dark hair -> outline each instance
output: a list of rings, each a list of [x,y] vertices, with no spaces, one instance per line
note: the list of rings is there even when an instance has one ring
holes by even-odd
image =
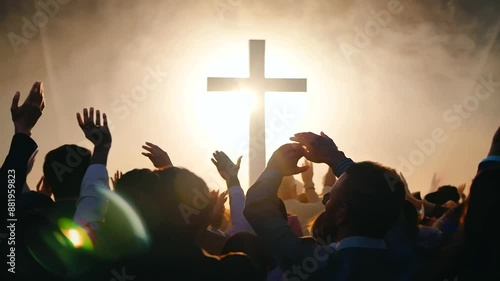
[[[331,239],[332,233],[328,228],[326,212],[324,211],[313,217],[310,221],[310,232],[311,236],[317,240],[324,241],[330,241]]]
[[[100,226],[101,230],[100,240],[99,255],[108,259],[115,259],[120,257],[132,255],[133,256],[140,254],[151,247],[150,242],[155,239],[152,235],[156,227],[158,218],[162,212],[156,209],[150,195],[156,189],[160,179],[156,173],[148,169],[134,169],[124,174],[117,180],[114,192],[111,193],[116,196],[109,195],[108,209],[106,213],[105,223]]]
[[[91,153],[88,149],[75,145],[63,145],[47,153],[43,166],[44,182],[50,186],[56,200],[63,198],[78,198],[80,193],[80,187],[84,176],[89,165],[90,165]]]
[[[172,167],[161,171],[153,171],[146,169],[139,169],[133,170],[125,174],[117,181],[116,192],[121,195],[135,207],[152,232],[157,234],[176,233],[189,236],[193,235],[202,228],[206,228],[213,206],[206,183],[200,178],[193,173],[186,169],[176,167]]]
[[[395,170],[373,162],[361,162],[352,164],[345,172],[347,176],[345,181],[347,186],[345,189],[349,208],[349,222],[354,232],[359,235],[377,238],[383,238],[386,233],[391,227],[401,212],[403,203],[405,199],[405,191],[403,182]]]
[[[139,212],[141,217],[145,220],[147,224],[151,224],[153,219],[158,216],[159,210],[153,208],[151,194],[153,194],[158,187],[159,183],[159,178],[157,174],[149,169],[134,169],[124,174],[123,174],[121,178],[117,180],[116,185],[115,192],[121,196]]]

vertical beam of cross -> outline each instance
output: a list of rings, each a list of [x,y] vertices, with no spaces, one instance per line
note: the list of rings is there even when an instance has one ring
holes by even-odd
[[[250,57],[249,55],[250,78],[213,78],[209,77],[207,80],[207,87],[208,91],[237,91],[243,89],[249,89],[254,95],[255,105],[250,117],[249,144],[249,180],[251,185],[256,181],[264,169],[266,164],[266,153],[265,136],[266,132],[265,119],[265,92],[307,92],[307,79],[265,78],[265,40],[250,40],[249,45]]]

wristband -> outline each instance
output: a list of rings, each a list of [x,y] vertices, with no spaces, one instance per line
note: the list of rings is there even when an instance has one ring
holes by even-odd
[[[348,167],[354,163],[354,162],[351,158],[347,158],[343,160],[334,167],[333,168],[334,173],[337,178],[339,178],[345,171]]]

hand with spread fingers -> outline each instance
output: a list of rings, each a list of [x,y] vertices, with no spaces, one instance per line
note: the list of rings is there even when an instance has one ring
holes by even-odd
[[[213,228],[220,229],[221,225],[222,227],[223,218],[225,210],[225,205],[223,205],[227,202],[228,198],[228,191],[225,191],[221,193],[218,192],[220,191],[210,191],[210,196],[213,202],[214,202],[214,206],[212,211],[212,215],[211,219],[210,224]]]
[[[148,157],[153,164],[156,169],[163,170],[173,166],[172,162],[167,152],[162,149],[158,146],[150,142],[147,142],[141,147],[147,151],[148,152],[142,152],[142,155]]]
[[[110,178],[112,185],[114,191],[116,188],[117,181],[123,176],[123,173],[121,171],[117,170],[112,178],[111,176]]]
[[[229,182],[233,179],[237,179],[240,167],[242,156],[239,157],[236,164],[234,164],[231,160],[224,152],[220,151],[215,151],[213,154],[213,158],[211,159],[212,163],[216,166],[217,169],[222,178],[227,182]]]
[[[107,117],[105,113],[102,114],[103,121],[101,124],[101,117],[100,110],[97,110],[94,117],[94,108],[92,107],[88,110],[86,107],[83,111],[83,119],[81,114],[77,112],[77,117],[78,123],[85,135],[85,137],[93,143],[95,147],[109,148],[111,147],[112,139],[110,131],[108,125]]]
[[[304,157],[310,161],[317,163],[324,163],[328,164],[332,168],[346,158],[343,152],[339,151],[336,145],[332,139],[322,132],[318,135],[310,132],[303,133],[298,133],[289,139],[296,142],[297,142],[305,148]]]
[[[31,91],[21,106],[19,106],[20,92],[16,92],[13,98],[11,106],[11,114],[12,120],[14,124],[15,129],[15,133],[22,133],[31,136],[31,131],[41,116],[44,108],[45,108],[44,87],[42,82],[35,82],[32,87]]]
[[[103,113],[103,121],[101,124],[101,114],[98,109],[95,113],[95,119],[94,116],[94,109],[92,106],[88,111],[86,107],[83,111],[83,116],[79,113],[77,113],[77,120],[80,127],[85,135],[86,138],[94,144],[94,149],[91,160],[91,164],[100,164],[105,165],[107,164],[108,156],[111,147],[112,141],[112,137],[108,125],[107,117],[105,113]]]

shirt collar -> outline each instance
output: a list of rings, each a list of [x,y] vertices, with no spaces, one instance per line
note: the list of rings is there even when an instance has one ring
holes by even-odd
[[[341,241],[330,244],[330,248],[331,247],[338,251],[348,248],[360,248],[381,249],[386,249],[386,244],[384,240],[382,239],[376,239],[367,237],[359,236],[353,236],[342,239]]]

